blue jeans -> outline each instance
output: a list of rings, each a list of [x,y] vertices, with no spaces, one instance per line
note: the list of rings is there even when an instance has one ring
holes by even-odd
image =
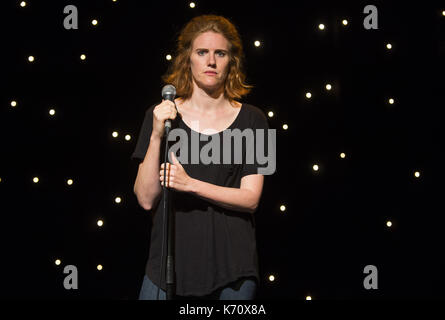
[[[180,300],[185,299],[185,300],[192,299],[219,300],[253,300],[255,297],[257,286],[256,282],[251,278],[241,278],[241,279],[222,288],[217,290],[213,293],[202,297],[186,297],[176,296],[176,299]],[[143,283],[140,292],[139,296],[139,300],[157,300],[158,287],[145,275],[144,276]],[[159,300],[166,300],[166,292],[159,288]]]

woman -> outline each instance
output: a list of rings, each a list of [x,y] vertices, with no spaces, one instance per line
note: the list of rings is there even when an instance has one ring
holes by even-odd
[[[244,83],[245,77],[241,70],[243,53],[240,37],[234,25],[224,17],[211,15],[194,17],[180,32],[176,57],[163,80],[176,87],[178,97],[174,102],[165,100],[147,110],[135,151],[131,157],[141,159],[134,187],[138,202],[144,209],[152,212],[153,221],[149,257],[139,299],[158,299],[165,299],[165,277],[161,269],[162,227],[162,191],[164,171],[162,152],[165,120],[171,119],[190,136],[194,134],[207,139],[200,141],[199,150],[212,138],[221,137],[224,131],[236,129],[268,129],[267,119],[259,108],[235,101],[248,93],[251,87]],[[181,164],[173,153],[169,154],[171,163],[167,164],[167,187],[174,191],[172,202],[175,218],[175,252],[176,294],[180,297],[220,299],[254,299],[259,280],[254,215],[261,197],[264,176],[257,173],[258,163],[234,163],[191,163],[191,152],[187,152],[189,161]],[[184,146],[191,150],[190,139]]]

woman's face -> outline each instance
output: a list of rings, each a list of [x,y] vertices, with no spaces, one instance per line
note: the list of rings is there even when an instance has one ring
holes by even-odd
[[[230,44],[228,40],[221,34],[209,31],[199,35],[193,42],[190,60],[193,79],[200,88],[212,91],[215,91],[223,86],[228,72],[229,62],[229,48]]]

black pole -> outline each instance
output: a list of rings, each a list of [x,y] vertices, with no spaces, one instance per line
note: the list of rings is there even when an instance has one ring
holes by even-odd
[[[164,164],[164,170],[163,203],[163,215],[166,220],[167,230],[164,229],[163,232],[167,232],[167,256],[165,268],[166,276],[166,300],[173,300],[175,293],[175,274],[174,251],[174,230],[174,216],[170,206],[170,196],[171,196],[169,188],[167,188],[167,180],[166,175],[168,159],[168,135],[171,128],[167,127],[165,129],[165,141]]]

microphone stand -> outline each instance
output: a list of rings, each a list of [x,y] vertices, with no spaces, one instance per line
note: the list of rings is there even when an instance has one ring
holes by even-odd
[[[167,182],[166,177],[167,166],[168,158],[168,136],[170,131],[170,127],[166,125],[165,130],[165,142],[164,165],[164,170],[163,203],[163,214],[166,221],[167,229],[166,231],[164,224],[164,234],[167,231],[167,258],[165,271],[166,273],[166,300],[173,300],[175,293],[175,272],[174,249],[174,240],[175,242],[174,233],[175,229],[174,228],[175,225],[174,216],[170,206],[170,189],[166,187]]]

